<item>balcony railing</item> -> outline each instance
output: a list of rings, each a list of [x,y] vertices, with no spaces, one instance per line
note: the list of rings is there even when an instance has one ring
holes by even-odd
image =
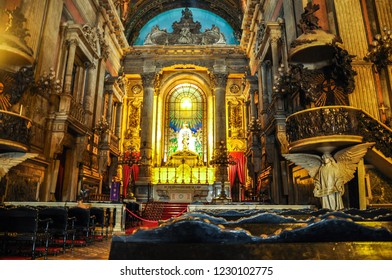
[[[70,115],[82,124],[85,124],[85,110],[84,110],[82,105],[74,100],[75,99],[72,99],[69,113]]]
[[[295,142],[313,138],[321,139],[326,136],[357,136],[362,137],[362,141],[367,142],[376,142],[375,147],[387,157],[392,157],[392,129],[383,124],[361,109],[347,106],[328,106],[309,109],[297,112],[289,116],[286,121],[286,127],[287,137],[290,145],[295,144]]]
[[[4,149],[11,151],[13,150],[18,151],[27,151],[29,147],[30,141],[30,128],[32,124],[30,119],[20,115],[11,112],[0,110],[0,145]]]

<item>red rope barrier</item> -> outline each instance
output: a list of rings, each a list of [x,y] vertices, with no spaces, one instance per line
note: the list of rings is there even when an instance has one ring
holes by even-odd
[[[154,223],[158,224],[158,221],[152,220],[143,219],[143,218],[137,215],[128,209],[126,209],[131,215],[140,220],[145,222]],[[185,209],[175,216],[173,217],[178,217],[180,216],[187,211],[187,208],[185,208]]]
[[[131,211],[128,209],[126,209],[130,214],[140,220],[145,222],[154,223],[158,224],[158,221],[144,219],[141,217],[135,214]]]

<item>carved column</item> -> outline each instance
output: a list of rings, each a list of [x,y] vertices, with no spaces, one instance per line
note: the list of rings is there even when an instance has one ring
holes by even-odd
[[[250,91],[249,89],[250,97],[250,112],[251,118],[257,119],[257,110],[255,102],[255,92],[258,91],[258,86],[256,77],[251,76],[253,77],[248,77],[248,80],[250,84]]]
[[[218,72],[213,74],[213,78],[215,101],[215,150],[219,147],[227,149],[226,114],[226,95],[227,73]],[[230,196],[230,186],[227,187],[228,183],[228,173],[227,166],[221,165],[217,165],[215,171],[215,176],[216,182],[214,183],[215,187],[215,193],[218,197],[222,188],[221,184],[225,184],[225,193]],[[225,200],[221,201],[224,202]]]
[[[153,114],[154,94],[155,72],[148,73],[144,73],[141,75],[144,89],[143,96],[143,104],[141,114],[141,155],[147,159],[146,165],[140,169],[140,178],[145,178],[146,181],[151,181],[151,165],[152,143]]]
[[[117,109],[116,116],[116,120],[115,131],[115,135],[120,138],[121,128],[122,111],[123,104],[119,102],[120,103],[117,103],[116,111]]]
[[[110,90],[108,92],[107,90],[108,98],[108,103],[106,119],[108,124],[110,128],[112,123],[111,121],[112,117],[113,103],[113,92],[114,91]]]
[[[86,122],[87,126],[92,127],[92,120],[93,102],[93,98],[95,90],[96,74],[96,67],[93,63],[88,65],[87,76],[87,82],[86,80],[87,87],[86,94],[84,98],[84,109],[86,112]]]
[[[216,101],[215,106],[216,111],[215,120],[215,146],[218,147],[221,140],[222,141],[226,142],[226,93],[227,73],[215,73],[214,76],[214,93]]]
[[[262,118],[261,117],[261,122],[264,128],[268,117],[267,112],[270,100],[269,95],[268,78],[268,69],[270,66],[270,61],[267,61],[262,63],[261,67],[262,87],[262,92],[259,96],[261,104],[259,107],[261,110],[260,114]]]
[[[271,44],[272,60],[272,64],[273,78],[274,80],[277,75],[278,77],[278,69],[280,64],[279,59],[279,44],[281,36],[281,34],[280,30],[272,30],[271,35]]]
[[[78,43],[76,39],[72,39],[67,41],[68,45],[68,53],[67,64],[65,74],[64,89],[64,93],[67,94],[71,94],[72,90],[71,86],[72,84],[72,75],[75,57],[76,50]]]

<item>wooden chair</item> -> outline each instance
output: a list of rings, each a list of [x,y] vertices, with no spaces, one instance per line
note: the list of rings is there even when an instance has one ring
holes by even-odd
[[[11,208],[2,213],[6,216],[2,219],[5,223],[4,231],[5,253],[13,255],[11,254],[21,255],[26,254],[31,256],[31,259],[35,259],[39,252],[46,260],[48,252],[49,237],[50,235],[48,230],[51,220],[47,219],[43,220],[39,219],[39,215],[38,209],[32,207],[20,206],[19,207]],[[37,251],[37,246],[41,246],[45,249]]]
[[[108,237],[109,227],[109,223],[108,216],[106,212],[106,209],[98,207],[93,207],[91,208],[90,209],[90,214],[94,216],[95,216],[95,230],[100,229],[101,235],[95,235],[95,238],[101,240],[105,237],[106,240]]]
[[[49,245],[53,245],[60,244],[62,247],[62,251],[65,252],[67,247],[71,248],[73,251],[75,236],[75,217],[68,217],[68,209],[63,207],[47,207],[39,210],[39,215],[40,219],[51,219],[52,221],[49,227],[49,232],[51,236],[51,244]]]
[[[95,216],[91,215],[90,208],[72,207],[68,209],[68,216],[75,218],[74,226],[75,230],[75,245],[77,244],[82,245],[86,245],[94,240],[95,230]]]

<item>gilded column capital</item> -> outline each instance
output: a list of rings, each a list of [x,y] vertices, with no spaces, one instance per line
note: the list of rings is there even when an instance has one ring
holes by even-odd
[[[141,74],[142,82],[144,87],[154,87],[155,83],[156,72],[151,72],[149,73],[143,73]]]
[[[228,74],[226,73],[213,73],[211,76],[211,83],[213,88],[225,88],[226,86]]]

